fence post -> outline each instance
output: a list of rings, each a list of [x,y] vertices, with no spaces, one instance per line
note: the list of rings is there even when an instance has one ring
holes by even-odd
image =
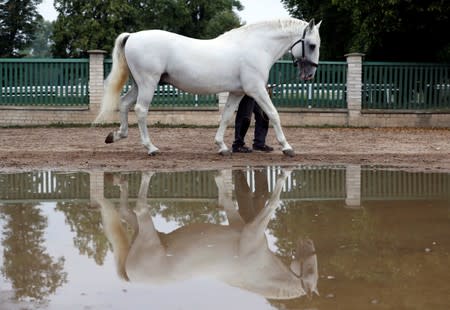
[[[352,208],[356,209],[360,208],[361,204],[361,165],[353,165],[351,164],[346,166],[346,197],[345,202],[347,208]]]
[[[103,95],[104,83],[104,57],[107,51],[101,50],[88,50],[89,58],[89,101],[90,109],[95,115],[98,113]]]
[[[348,119],[348,126],[361,126],[360,122],[362,102],[362,61],[364,54],[360,53],[351,53],[346,55],[348,68],[347,73],[347,97]]]
[[[104,172],[102,171],[92,171],[89,173],[90,177],[90,198],[91,202],[93,202],[97,200],[100,200],[104,198]]]

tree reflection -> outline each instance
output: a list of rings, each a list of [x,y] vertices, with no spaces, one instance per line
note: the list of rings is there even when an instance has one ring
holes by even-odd
[[[80,203],[72,202],[62,202],[57,204],[56,210],[64,213],[66,219],[65,221],[67,225],[69,225],[71,231],[75,233],[75,235],[73,239],[74,245],[79,251],[80,255],[85,255],[90,258],[93,258],[98,265],[103,265],[108,249],[108,243],[101,229],[101,220],[100,213],[91,209],[90,204],[80,205]]]
[[[198,201],[197,196],[193,195],[192,197],[187,194],[198,191],[189,189],[190,186],[196,187],[196,179],[189,176],[193,173],[183,173],[156,173],[151,182],[149,190],[152,197],[160,197],[158,198],[153,198],[151,214],[154,216],[158,215],[170,222],[174,222],[180,226],[196,223],[209,223],[216,224],[226,222],[226,217],[217,206],[215,199]],[[140,175],[136,175],[125,173],[115,173],[105,178],[105,187],[111,191],[116,190],[111,196],[119,195],[119,187],[120,179],[127,180],[130,201],[134,199],[137,195],[140,184]],[[164,196],[173,185],[174,180],[192,180],[192,184],[188,182],[183,188],[187,192],[170,192],[168,199]],[[205,172],[200,172],[199,178],[203,178],[214,182],[212,174],[205,174]]]
[[[4,250],[4,264],[1,270],[3,276],[11,281],[14,292],[15,299],[19,300],[27,298],[38,301],[45,302],[46,297],[54,293],[58,287],[67,282],[67,273],[63,271],[64,263],[64,258],[60,257],[56,259],[50,256],[43,245],[45,241],[44,237],[44,233],[47,226],[47,219],[41,214],[41,210],[36,206],[32,205],[12,206],[4,206],[1,210],[0,217],[5,221],[2,242]]]
[[[222,223],[227,220],[225,214],[221,214],[217,206],[212,203],[204,203],[200,204],[196,202],[188,202],[184,203],[180,202],[166,202],[153,205],[154,207],[153,213],[158,214],[167,220],[175,222],[179,225],[182,226],[195,223],[214,223],[212,224]]]

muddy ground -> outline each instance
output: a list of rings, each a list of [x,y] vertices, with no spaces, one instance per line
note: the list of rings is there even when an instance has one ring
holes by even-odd
[[[450,171],[450,129],[396,129],[310,128],[285,128],[285,135],[297,154],[292,158],[283,156],[271,127],[266,143],[275,147],[275,151],[271,153],[254,152],[249,154],[236,154],[226,157],[219,155],[214,140],[216,128],[150,128],[150,134],[155,145],[161,149],[157,156],[149,156],[141,145],[137,128],[130,128],[129,137],[113,144],[104,144],[104,138],[114,128],[96,127],[85,128],[0,128],[0,171],[7,172],[49,169],[66,171],[95,169],[111,171],[155,170],[159,171],[201,169],[212,169],[233,167],[271,165],[332,164],[342,164],[351,163],[369,165],[382,165],[408,167],[421,170],[431,170]],[[230,147],[233,139],[233,129],[228,127],[225,140]],[[251,143],[253,133],[251,128],[247,136],[247,144]]]

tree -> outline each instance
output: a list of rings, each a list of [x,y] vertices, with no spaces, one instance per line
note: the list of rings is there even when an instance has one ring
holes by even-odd
[[[37,11],[37,5],[43,1],[41,0],[9,0],[5,1],[0,1],[0,57],[20,57],[20,51],[25,49],[30,46],[34,38],[34,33],[37,26],[37,19],[42,18]]]
[[[30,56],[35,57],[50,57],[51,53],[50,49],[52,44],[53,44],[50,38],[53,32],[53,23],[42,19],[39,19],[37,27],[35,34],[35,38],[32,43],[31,46]]]
[[[123,32],[133,32],[146,29],[161,29],[178,33],[184,35],[199,38],[209,38],[223,32],[240,25],[240,21],[233,9],[242,9],[240,2],[233,0],[220,0],[216,1],[202,0],[98,0],[88,1],[76,0],[72,1],[56,0],[55,7],[59,14],[56,21],[52,38],[55,43],[52,48],[53,55],[63,57],[76,57],[85,56],[86,51],[90,49],[102,49],[111,52],[116,36]]]
[[[77,0],[73,1],[55,0],[55,8],[59,14],[54,26],[54,31],[52,37],[54,44],[52,47],[52,55],[60,57],[80,57],[86,55],[87,50],[92,49],[100,49],[111,50],[116,36],[120,33],[126,31],[135,30],[133,26],[136,25],[135,18],[135,12],[129,1],[107,0],[97,0],[89,1]]]
[[[321,57],[327,59],[337,59],[342,58],[344,54],[351,52],[361,52],[366,54],[366,59],[377,60],[404,61],[450,61],[450,40],[447,31],[450,27],[450,9],[445,0],[424,0],[418,1],[406,0],[381,0],[377,1],[367,0],[281,0],[293,17],[308,19],[312,17],[325,20],[321,27],[321,36],[322,40]]]
[[[324,20],[320,27],[321,43],[321,59],[331,60],[343,59],[345,54],[349,52],[348,46],[352,33],[351,28],[352,24],[347,12],[343,9],[338,10],[331,0],[282,0],[282,2],[292,17],[303,19],[308,21],[313,18],[317,21]]]
[[[242,10],[243,8],[240,1],[230,0],[218,0],[214,1],[204,0],[182,0],[178,3],[184,8],[184,11],[188,13],[188,17],[180,29],[180,34],[192,37],[206,39],[214,37],[230,29],[240,26],[240,19],[232,9]]]
[[[332,0],[338,7],[351,12],[353,27],[353,37],[351,41],[351,49],[363,51],[372,59],[385,60],[441,61],[450,60],[450,40],[447,32],[450,27],[450,7],[445,0],[411,1],[397,0],[381,1],[359,0],[346,0],[340,1]]]

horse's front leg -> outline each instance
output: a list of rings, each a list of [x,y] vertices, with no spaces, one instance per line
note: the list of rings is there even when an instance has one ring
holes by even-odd
[[[272,123],[278,142],[281,144],[283,153],[287,156],[293,157],[295,154],[293,149],[287,141],[282,129],[279,115],[272,102],[265,88],[261,88],[258,92],[254,93],[249,93],[248,95],[254,98],[263,111],[266,113]]]
[[[140,133],[141,141],[145,148],[147,148],[149,155],[155,155],[160,151],[157,147],[152,144],[150,137],[148,133],[147,122],[147,117],[149,106],[153,98],[154,93],[157,83],[157,81],[153,83],[146,83],[143,87],[139,87],[139,92],[137,98],[137,102],[135,108],[135,112],[137,117],[138,125]]]
[[[234,114],[235,110],[243,96],[242,94],[229,93],[229,95],[222,114],[219,126],[215,138],[215,142],[219,147],[219,154],[224,155],[229,155],[232,154],[224,142],[224,135],[227,127]]]
[[[227,216],[228,221],[230,226],[236,228],[240,230],[244,226],[244,222],[238,212],[235,204],[232,197],[233,196],[232,170],[221,170],[215,178],[216,183],[218,191],[218,205],[223,208]]]
[[[131,106],[136,103],[138,92],[137,86],[133,84],[133,86],[122,98],[119,106],[120,116],[120,127],[118,131],[114,131],[109,133],[105,140],[105,143],[112,143],[124,138],[128,137],[128,114]]]
[[[274,212],[279,205],[281,192],[287,178],[290,176],[291,172],[285,169],[277,178],[275,186],[271,195],[264,207],[253,219],[251,222],[247,223],[242,231],[240,242],[240,253],[244,255],[255,252],[262,244],[267,242],[264,232]]]

